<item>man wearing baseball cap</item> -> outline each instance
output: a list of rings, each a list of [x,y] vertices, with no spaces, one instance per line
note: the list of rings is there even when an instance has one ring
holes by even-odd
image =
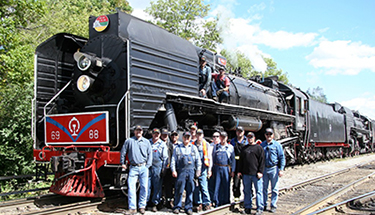
[[[133,214],[137,213],[137,193],[136,184],[139,179],[139,186],[140,184],[138,207],[141,214],[145,214],[145,208],[147,203],[148,189],[148,173],[149,173],[148,169],[152,164],[152,151],[150,143],[147,139],[142,136],[143,130],[140,125],[136,125],[134,129],[134,136],[126,140],[121,150],[120,156],[120,160],[123,169],[127,169],[128,167],[125,163],[125,158],[128,154],[129,164],[128,189],[128,201],[129,209],[126,214]]]
[[[190,128],[190,134],[192,135],[191,138],[191,142],[195,142],[197,139],[196,134],[198,127],[196,125],[192,125]]]
[[[248,144],[248,141],[245,135],[245,131],[243,127],[242,126],[238,126],[236,129],[236,137],[233,138],[230,142],[230,144],[234,147],[236,163],[236,166],[238,166],[238,160],[239,162],[241,152],[243,147]],[[240,188],[241,186],[241,178],[237,176],[237,170],[236,168],[233,180],[233,189],[234,201],[237,202],[240,200],[241,192]]]
[[[168,147],[169,159],[165,175],[163,181],[166,203],[165,201],[165,206],[170,209],[174,208],[173,207],[174,190],[175,186],[175,179],[172,175],[171,166],[170,167],[174,148],[178,145],[182,143],[182,142],[177,139],[179,139],[179,135],[178,131],[174,130],[172,130],[170,136],[170,140],[168,144],[167,145]]]
[[[215,205],[215,207],[230,203],[230,180],[234,175],[234,171],[236,166],[234,149],[232,145],[227,143],[228,137],[227,131],[220,132],[220,137],[221,141],[220,144],[216,144],[214,148],[212,153],[213,167],[213,174],[215,178],[215,188],[213,202]]]
[[[195,185],[194,182],[194,177],[199,177],[201,173],[201,160],[196,146],[191,143],[191,136],[192,136],[190,132],[185,132],[183,136],[183,143],[175,147],[171,161],[172,176],[176,178],[175,195],[173,213],[178,214],[182,206],[182,198],[184,190],[186,191],[185,206],[185,212],[190,215],[193,214],[193,190]]]
[[[229,96],[229,90],[230,82],[229,78],[225,75],[225,71],[224,67],[220,67],[219,70],[219,74],[215,73],[216,74],[212,74],[213,82],[211,86],[212,86],[212,95],[214,100],[217,101],[221,102],[226,101],[226,103]]]
[[[161,131],[157,128],[152,129],[152,138],[149,140],[151,144],[153,155],[153,160],[152,165],[149,170],[149,185],[150,183],[149,189],[148,200],[151,205],[153,205],[152,210],[155,213],[161,205],[158,205],[161,203],[160,200],[162,196],[162,180],[163,182],[162,174],[165,170],[168,160],[168,149],[164,141],[160,140]]]
[[[191,144],[196,146],[198,150],[202,165],[201,170],[201,176],[197,177],[198,182],[195,187],[194,194],[193,198],[195,206],[195,211],[199,213],[202,209],[207,210],[211,209],[211,201],[209,192],[208,187],[208,183],[207,178],[210,178],[212,174],[211,170],[212,166],[212,156],[209,143],[204,139],[204,133],[202,129],[198,129],[196,134],[197,140]]]
[[[246,214],[251,214],[252,204],[252,186],[253,184],[255,189],[256,195],[256,199],[257,211],[256,215],[262,214],[264,209],[263,202],[263,180],[262,180],[264,168],[264,151],[262,147],[255,142],[255,136],[253,132],[248,132],[247,136],[248,144],[242,148],[237,168],[238,173],[238,177],[242,176],[243,180],[244,192],[244,204],[245,210],[241,213]]]
[[[207,98],[207,92],[209,91],[211,84],[212,75],[210,74],[212,73],[211,69],[207,64],[205,56],[203,56],[200,58],[199,77],[199,95],[202,97]]]
[[[283,172],[286,163],[282,145],[274,140],[274,132],[272,128],[267,128],[265,131],[266,140],[261,143],[265,153],[265,168],[263,174],[263,197],[264,201],[263,202],[265,210],[267,206],[268,194],[268,186],[271,181],[271,192],[272,190],[271,199],[270,212],[274,213],[276,212],[278,196],[278,183],[279,177],[283,177]]]

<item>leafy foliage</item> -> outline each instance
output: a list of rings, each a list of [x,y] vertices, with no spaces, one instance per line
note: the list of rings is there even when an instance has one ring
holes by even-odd
[[[262,72],[256,71],[254,70],[251,62],[249,58],[248,58],[242,53],[238,51],[233,54],[233,53],[227,50],[222,50],[221,53],[223,56],[227,58],[228,64],[228,69],[232,70],[232,71],[240,69],[241,75],[247,78],[253,77],[256,76],[263,76]],[[278,76],[280,82],[287,84],[288,82],[287,73],[283,73],[283,71],[282,70],[277,68],[277,63],[275,62],[270,58],[264,58],[263,56],[263,59],[267,65],[267,68],[265,72],[264,77],[274,76]]]
[[[33,168],[32,162],[33,150],[33,142],[30,135],[31,127],[31,102],[33,94],[33,84],[28,84],[24,86],[18,85],[10,85],[6,88],[1,89],[0,94],[0,162],[0,175],[19,175],[31,173]]]
[[[310,89],[310,87],[307,91],[308,96],[309,95],[311,99],[324,103],[327,103],[327,99],[325,94],[324,93],[323,88],[322,88],[318,86],[316,88]]]
[[[197,45],[204,48],[215,50],[217,45],[222,42],[217,29],[217,19],[208,20],[204,20],[210,9],[210,5],[205,5],[202,0],[158,0],[155,2],[151,2],[151,6],[146,9],[146,12],[155,18],[155,24],[165,29],[174,34],[191,41]]]
[[[5,86],[9,84],[19,83],[20,84],[26,83],[31,81],[33,68],[32,64],[33,58],[33,47],[23,40],[23,35],[19,33],[26,29],[33,22],[40,19],[43,16],[45,8],[45,1],[29,1],[9,0],[7,1],[2,1],[0,8],[0,26],[1,24],[0,33],[1,37],[0,38],[0,86]]]

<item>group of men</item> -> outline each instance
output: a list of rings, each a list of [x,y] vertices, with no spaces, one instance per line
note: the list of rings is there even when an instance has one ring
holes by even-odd
[[[139,125],[134,128],[134,136],[126,140],[121,151],[121,162],[124,169],[129,168],[128,187],[128,214],[137,214],[136,183],[138,179],[140,186],[138,205],[138,211],[144,215],[147,204],[151,205],[152,211],[157,212],[163,203],[163,194],[167,205],[173,209],[173,213],[178,214],[182,208],[182,198],[185,190],[185,200],[184,211],[188,214],[193,214],[193,211],[199,212],[230,203],[230,191],[231,177],[234,181],[233,186],[234,201],[239,201],[241,179],[243,184],[244,202],[244,209],[241,213],[250,215],[252,207],[252,184],[254,184],[256,198],[257,214],[261,214],[266,209],[268,197],[268,187],[270,181],[272,193],[270,208],[270,212],[275,212],[278,193],[278,178],[283,175],[285,164],[285,159],[282,147],[274,138],[274,133],[271,128],[267,128],[265,134],[266,140],[258,145],[253,132],[248,132],[246,137],[244,128],[240,126],[236,128],[236,136],[228,143],[228,135],[226,131],[214,132],[212,143],[208,143],[204,137],[204,131],[193,124],[188,132],[183,133],[182,142],[179,141],[179,134],[176,130],[169,133],[165,128],[160,131],[157,127],[152,130],[152,138],[148,140],[143,137],[143,129]],[[126,160],[128,156],[128,166]]]

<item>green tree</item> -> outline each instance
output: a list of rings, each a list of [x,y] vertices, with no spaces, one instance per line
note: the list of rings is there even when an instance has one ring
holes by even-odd
[[[324,95],[324,91],[323,88],[322,88],[318,86],[315,88],[311,89],[309,88],[306,93],[310,96],[311,99],[324,103],[327,103],[327,99],[325,93]]]
[[[56,33],[65,32],[88,37],[88,19],[90,15],[98,16],[99,15],[113,13],[116,9],[131,13],[132,9],[126,0],[93,0],[89,1],[83,0],[8,0],[1,3],[0,8],[0,92],[0,175],[13,175],[26,174],[32,171],[32,156],[31,119],[31,100],[33,96],[33,65],[35,49],[37,45]]]
[[[0,87],[3,87],[9,84],[13,84],[17,83],[21,84],[30,82],[32,78],[33,47],[29,43],[25,42],[21,32],[28,28],[30,24],[35,22],[41,18],[44,14],[45,8],[45,1],[9,0],[7,1],[2,1],[0,8],[0,53]]]
[[[265,72],[265,77],[274,76],[278,76],[278,81],[279,81],[285,84],[288,84],[289,81],[287,77],[287,73],[285,73],[280,69],[277,68],[277,63],[275,62],[270,58],[263,58],[265,61],[267,65],[267,70]]]
[[[18,175],[27,174],[31,172],[33,168],[32,162],[33,154],[32,152],[33,148],[31,134],[31,109],[30,105],[33,94],[33,88],[31,83],[23,85],[11,84],[4,88],[0,91],[0,144],[1,142],[0,150],[0,175]]]
[[[220,54],[227,58],[227,68],[232,71],[236,70],[236,69],[240,68],[241,74],[243,77],[248,78],[255,76],[260,76],[262,77],[263,75],[261,71],[255,71],[252,65],[251,60],[247,57],[241,52],[239,51],[233,52],[223,49]],[[265,72],[264,77],[274,76],[278,76],[280,82],[287,84],[288,82],[287,73],[283,73],[282,69],[278,69],[277,67],[277,63],[275,62],[270,58],[266,58],[262,57],[267,65],[267,68]]]
[[[151,6],[144,10],[156,19],[155,24],[163,28],[176,35],[193,42],[195,45],[212,50],[215,50],[218,44],[222,42],[217,27],[217,18],[213,20],[204,20],[210,9],[210,5],[203,4],[203,0],[158,0],[155,2],[151,2]]]

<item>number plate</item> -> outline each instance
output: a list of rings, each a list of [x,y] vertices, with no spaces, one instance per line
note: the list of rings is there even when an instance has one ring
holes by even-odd
[[[45,137],[46,145],[55,144],[105,144],[109,143],[108,128],[108,112],[92,112],[88,113],[69,114],[59,115],[50,115],[45,117]]]

